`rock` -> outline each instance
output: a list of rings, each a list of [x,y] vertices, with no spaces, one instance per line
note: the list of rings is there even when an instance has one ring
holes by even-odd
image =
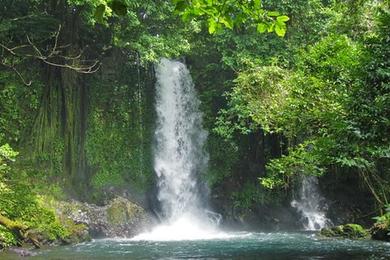
[[[143,208],[142,208],[136,204],[130,202],[124,198],[118,197],[111,202],[107,207],[106,211],[107,215],[107,219],[109,224],[111,235],[133,236],[142,231],[146,226],[150,224],[150,220],[147,215]]]
[[[24,257],[36,256],[38,254],[36,253],[31,251],[25,248],[12,247],[8,249],[11,252],[15,253],[19,256]]]
[[[376,240],[389,241],[390,241],[390,231],[389,226],[385,223],[375,223],[371,229],[370,230],[371,235],[372,239]]]
[[[91,239],[91,235],[90,237],[88,226],[84,224],[77,223],[68,217],[67,219],[63,220],[62,223],[70,233],[66,238],[64,238],[62,242],[66,244],[74,244],[86,241],[90,241]]]
[[[82,203],[77,201],[65,202],[61,202],[56,205],[58,215],[59,215],[65,225],[67,221],[76,225],[83,225],[77,227],[81,228],[75,233],[79,233],[81,238],[86,236],[85,232],[82,227],[86,228],[88,231],[88,235],[95,237],[131,237],[143,231],[145,227],[149,226],[151,222],[151,218],[142,207],[122,197],[117,197],[109,202],[106,206],[97,206],[93,204]]]
[[[344,224],[346,225],[341,225],[329,228],[324,228],[320,231],[320,235],[327,237],[337,237],[341,238],[358,239],[362,239],[367,238],[369,234],[367,230],[364,229],[361,225],[355,224]]]

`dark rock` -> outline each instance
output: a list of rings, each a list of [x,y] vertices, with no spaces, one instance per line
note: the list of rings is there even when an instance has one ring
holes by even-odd
[[[376,240],[389,241],[390,241],[390,231],[389,226],[385,223],[375,223],[373,227],[370,230],[371,235],[372,239]]]

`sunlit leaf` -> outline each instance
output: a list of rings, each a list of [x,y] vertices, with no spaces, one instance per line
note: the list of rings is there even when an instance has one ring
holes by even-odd
[[[264,33],[267,29],[267,25],[264,23],[259,23],[257,26],[257,31],[261,33]]]
[[[278,21],[275,25],[275,32],[278,36],[283,37],[285,36],[286,31],[286,27],[284,23],[278,23]]]
[[[282,16],[278,16],[277,19],[278,22],[284,22],[289,21],[289,17],[284,15]]]
[[[280,13],[276,11],[270,11],[266,14],[269,14],[267,15],[273,17],[280,16]]]

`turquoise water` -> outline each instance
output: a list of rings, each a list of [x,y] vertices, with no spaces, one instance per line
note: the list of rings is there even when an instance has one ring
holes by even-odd
[[[31,259],[189,259],[301,259],[390,259],[390,243],[366,240],[359,241],[347,240],[319,238],[311,233],[232,233],[231,238],[208,240],[184,241],[134,241],[127,239],[101,239],[73,246],[66,246],[53,248],[46,250],[38,251],[38,255]]]

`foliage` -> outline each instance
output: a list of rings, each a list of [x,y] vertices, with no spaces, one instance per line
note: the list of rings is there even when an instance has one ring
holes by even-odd
[[[264,9],[260,0],[250,1],[239,1],[227,0],[223,1],[201,0],[192,1],[180,0],[173,0],[175,7],[175,11],[181,16],[184,21],[188,21],[195,18],[202,18],[206,19],[209,33],[212,34],[219,32],[224,28],[233,29],[243,27],[244,25],[255,26],[257,31],[262,33],[267,31],[270,32],[274,32],[279,36],[284,36],[287,28],[286,23],[289,19],[287,15],[282,15],[276,11],[269,11]]]
[[[375,220],[377,224],[384,224],[388,227],[390,227],[390,205],[388,204],[386,205],[385,206],[385,211],[382,215],[374,217],[373,219]]]
[[[237,162],[238,158],[237,153],[237,146],[232,143],[227,142],[218,136],[214,135],[208,135],[208,150],[211,155],[208,166],[207,173],[203,176],[206,180],[209,187],[213,187],[217,186],[222,183],[226,179],[232,176],[234,172],[234,167]]]
[[[0,240],[1,244],[5,246],[6,247],[13,246],[11,245],[16,245],[17,241],[15,234],[14,234],[9,230],[4,227],[5,226],[0,225]]]
[[[152,175],[150,150],[151,148],[151,132],[150,125],[153,117],[153,113],[146,113],[142,111],[150,111],[152,104],[148,97],[147,88],[140,85],[135,89],[132,84],[149,84],[142,74],[140,64],[138,67],[123,61],[127,66],[119,66],[116,64],[111,64],[116,71],[122,70],[120,79],[114,82],[109,75],[103,75],[100,79],[92,81],[95,87],[91,91],[91,100],[90,113],[88,119],[88,127],[86,139],[86,151],[87,159],[93,171],[91,182],[93,188],[100,192],[102,188],[117,187],[131,187],[141,192],[146,189],[151,182]],[[129,71],[138,74],[139,78],[129,77]],[[112,59],[116,59],[116,55]]]
[[[108,27],[111,40],[108,46],[103,46],[104,49],[108,49],[114,46],[127,50],[138,53],[144,66],[149,62],[155,62],[161,57],[177,57],[189,51],[191,47],[188,39],[192,33],[200,31],[198,23],[194,22],[186,24],[178,24],[177,19],[173,14],[173,5],[168,1],[157,2],[149,0],[143,2],[131,0],[124,1],[110,0],[96,0],[92,1],[78,0],[69,0],[68,3],[80,10],[86,24],[98,28],[102,28],[106,34]]]
[[[276,11],[269,11],[264,9],[260,0],[239,2],[235,1],[227,0],[221,2],[209,0],[198,0],[194,1],[178,0],[173,0],[174,10],[176,14],[180,15],[185,22],[188,22],[195,18],[203,18],[207,20],[208,30],[211,35],[222,30],[224,27],[230,29],[239,28],[246,24],[250,24],[250,26],[255,26],[258,32],[274,32],[279,36],[284,36],[287,28],[286,23],[289,19],[287,15],[282,15]],[[92,3],[78,0],[74,1],[69,2],[79,5],[84,5],[88,3],[95,9],[93,19],[97,22],[104,24],[108,21],[106,20],[114,15],[119,16],[125,16],[130,13],[135,9],[143,5],[135,1],[106,0],[91,1]],[[163,5],[166,3],[160,3]]]
[[[291,150],[288,155],[284,155],[280,158],[271,160],[267,166],[268,173],[266,177],[260,178],[261,184],[266,187],[272,189],[276,187],[289,184],[289,179],[296,175],[309,175],[320,176],[326,171],[322,166],[326,160],[325,156],[329,147],[329,139],[323,138],[311,142],[307,141]]]
[[[37,111],[39,102],[40,87],[39,82],[34,82],[31,88],[21,84],[17,76],[9,72],[0,72],[0,109],[1,113],[0,122],[0,142],[5,142],[13,144],[21,140],[24,136],[28,134],[27,128],[32,125],[33,117],[32,115]]]
[[[27,176],[20,174],[20,172],[17,176],[10,166],[18,153],[12,150],[9,145],[2,145],[0,149],[0,215],[4,216],[26,226],[30,229],[44,234],[46,238],[52,241],[59,239],[65,238],[69,233],[60,223],[54,213],[54,211],[45,207],[44,202],[41,197],[37,196],[31,188],[31,183],[28,182]],[[13,232],[0,225],[0,240],[5,246],[16,244],[18,239]]]
[[[271,204],[275,205],[279,203],[280,196],[278,194],[265,189],[266,188],[259,187],[257,183],[252,183],[247,182],[243,186],[241,190],[232,193],[233,206],[235,209],[239,209],[245,212],[253,208],[254,205],[260,205]]]
[[[215,132],[227,139],[233,141],[244,135],[252,135],[264,130],[267,135],[276,134],[285,137],[288,148],[279,158],[268,158],[266,176],[258,177],[263,186],[274,189],[282,187],[288,189],[295,175],[322,175],[331,171],[352,171],[359,175],[379,205],[383,204],[390,193],[388,175],[389,160],[388,155],[389,106],[388,97],[388,37],[383,35],[388,35],[388,6],[374,3],[347,6],[337,2],[327,10],[328,19],[322,27],[334,29],[306,48],[296,48],[301,44],[294,39],[290,50],[295,53],[294,58],[288,58],[289,64],[273,60],[266,61],[253,57],[244,59],[246,62],[234,66],[239,68],[233,87],[226,92],[227,106],[221,109],[216,121]],[[344,12],[352,8],[359,10],[353,19],[362,20],[367,25],[367,12],[376,15],[370,27],[353,28],[354,32],[343,31],[342,26],[352,26]],[[292,35],[301,33],[292,27]]]
[[[12,162],[16,154],[7,146],[0,147],[0,206],[2,214],[58,237],[63,237],[68,231],[59,226],[51,210],[46,209],[37,193],[65,196],[61,187],[66,183],[77,186],[84,200],[91,194],[103,194],[102,190],[115,188],[146,193],[153,178],[152,150],[154,119],[154,79],[153,63],[161,57],[184,57],[193,77],[200,97],[205,127],[211,132],[208,139],[209,167],[203,176],[210,186],[212,193],[231,206],[248,210],[257,206],[289,199],[296,175],[313,175],[331,179],[339,186],[347,174],[356,174],[356,191],[364,185],[379,207],[385,204],[390,193],[389,100],[390,58],[389,27],[390,19],[388,1],[325,1],[319,0],[249,1],[175,0],[171,1],[93,0],[41,1],[6,0],[0,8],[0,144],[8,143],[20,152],[17,162]],[[96,73],[79,74],[68,68],[87,61],[97,61],[99,69]],[[13,238],[3,228],[0,232],[1,239],[14,244]],[[46,181],[51,186],[43,192]]]
[[[381,212],[382,214],[373,218],[376,221],[373,226],[370,230],[371,235],[373,239],[389,241],[390,237],[390,205],[386,203],[385,208],[385,212]]]
[[[222,136],[227,138],[231,137],[236,130],[243,134],[247,134],[257,129],[259,123],[265,129],[270,131],[272,127],[273,123],[271,122],[273,114],[272,113],[276,107],[281,106],[285,98],[287,90],[280,83],[285,76],[286,72],[275,66],[257,68],[240,73],[235,81],[236,85],[228,95],[229,100],[228,106],[228,110],[221,110],[220,116],[217,120],[215,131]]]

